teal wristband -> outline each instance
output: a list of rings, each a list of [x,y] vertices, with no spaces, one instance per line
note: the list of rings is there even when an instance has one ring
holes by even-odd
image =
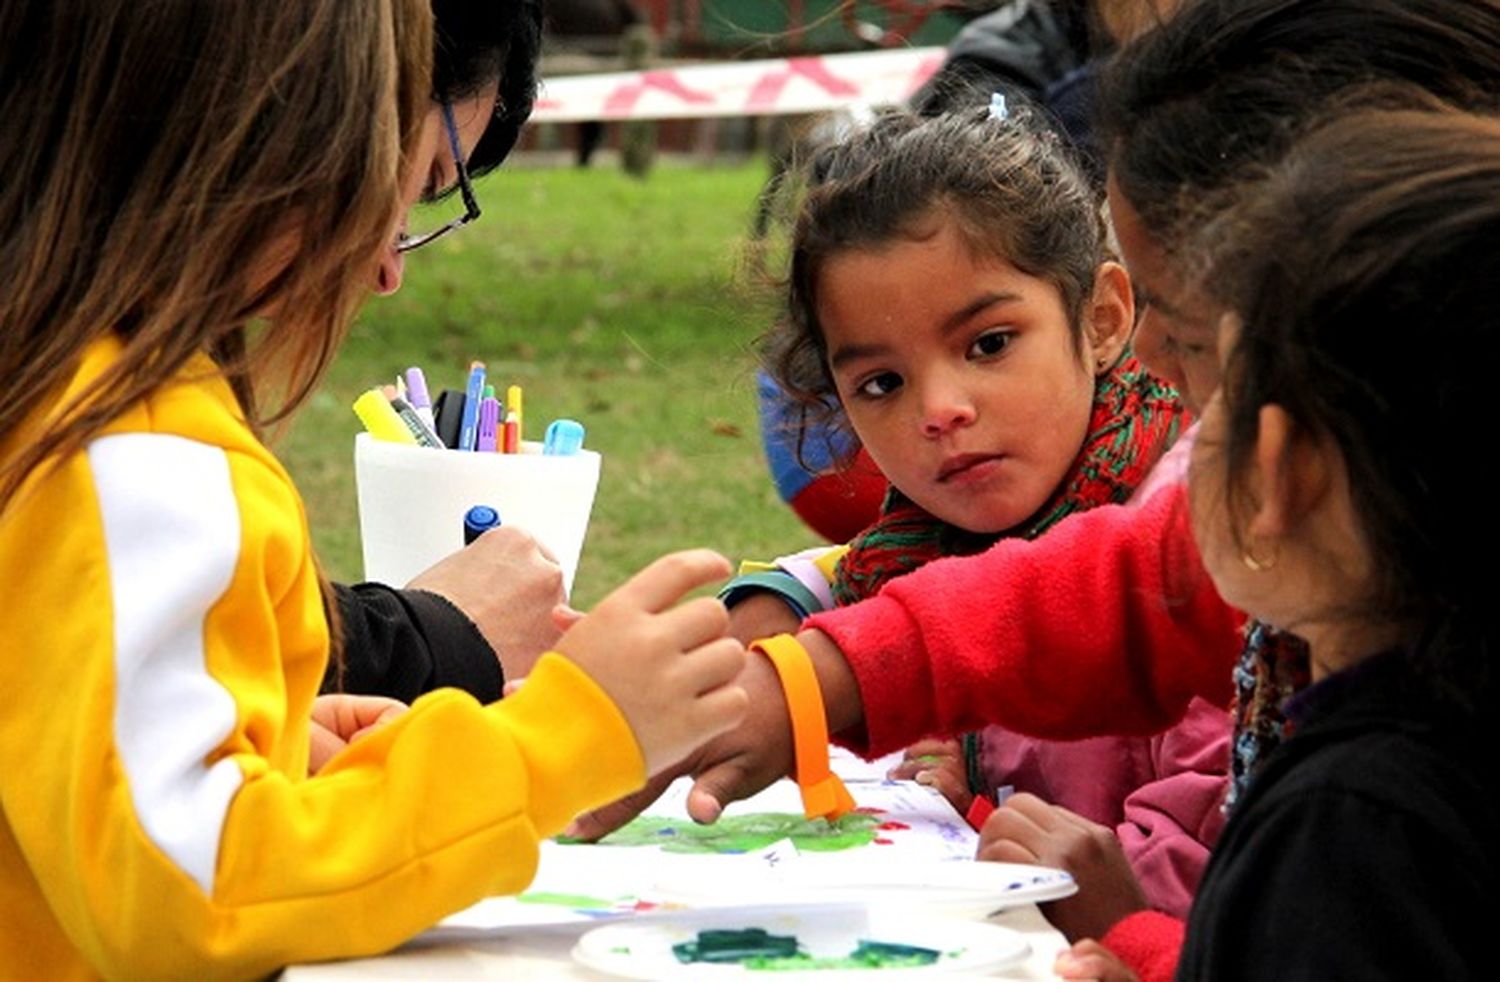
[[[823,610],[823,605],[809,589],[788,573],[776,571],[765,571],[739,575],[733,578],[718,592],[718,597],[726,606],[731,607],[753,595],[760,593],[769,593],[775,595],[787,605],[800,620]]]

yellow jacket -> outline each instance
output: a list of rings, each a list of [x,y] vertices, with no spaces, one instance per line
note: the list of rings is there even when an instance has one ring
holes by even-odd
[[[310,708],[328,657],[328,634],[302,504],[284,469],[248,430],[226,383],[200,358],[75,455],[33,473],[0,517],[0,693],[0,977],[238,977],[265,974],[286,963],[381,952],[486,894],[519,891],[534,875],[539,839],[557,833],[574,815],[640,787],[645,769],[636,741],[615,705],[586,674],[560,655],[545,655],[518,695],[485,707],[458,690],[433,691],[395,722],[351,746],[314,778],[307,778]],[[70,390],[90,385],[120,352],[109,340],[89,350]],[[0,447],[7,456],[35,429],[35,419]]]

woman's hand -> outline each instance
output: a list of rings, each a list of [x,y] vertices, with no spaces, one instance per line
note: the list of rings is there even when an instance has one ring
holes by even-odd
[[[407,587],[442,595],[471,619],[496,653],[506,679],[526,676],[542,653],[553,648],[562,632],[554,621],[554,609],[565,602],[562,571],[555,558],[527,532],[514,526],[500,526],[481,534],[475,542],[439,562],[413,579]]]

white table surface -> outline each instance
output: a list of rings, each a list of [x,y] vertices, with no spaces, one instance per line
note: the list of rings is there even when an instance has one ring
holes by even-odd
[[[381,957],[290,967],[283,973],[284,982],[352,982],[356,980],[417,979],[591,980],[595,982],[608,977],[574,962],[570,953],[579,936],[593,925],[537,928],[509,937],[406,947]],[[989,922],[1023,932],[1032,947],[1026,963],[991,977],[1034,981],[1055,978],[1050,968],[1057,953],[1068,945],[1065,940],[1045,919],[1034,904],[1011,908],[992,916]]]

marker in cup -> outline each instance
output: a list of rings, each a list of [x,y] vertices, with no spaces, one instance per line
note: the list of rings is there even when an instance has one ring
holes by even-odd
[[[470,508],[464,516],[464,542],[466,546],[471,544],[482,534],[490,529],[500,526],[501,520],[498,511],[491,507],[483,505],[477,505]]]

